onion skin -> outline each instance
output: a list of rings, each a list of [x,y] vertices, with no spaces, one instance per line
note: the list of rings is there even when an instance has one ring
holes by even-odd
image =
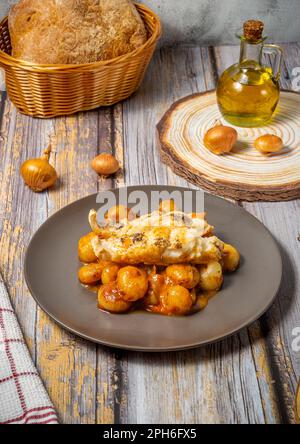
[[[53,166],[49,164],[49,158],[51,149],[47,149],[44,153],[43,157],[35,159],[31,159],[24,162],[21,167],[20,173],[24,181],[29,188],[35,192],[41,192],[53,186],[56,182],[58,178],[56,171]]]
[[[257,150],[264,154],[273,153],[281,151],[283,147],[283,142],[281,138],[275,135],[267,134],[259,137],[255,140],[254,145]]]
[[[104,176],[109,176],[116,173],[120,168],[120,167],[119,163],[115,157],[108,153],[102,153],[93,159],[91,165],[97,174]]]
[[[205,147],[215,154],[219,155],[230,152],[236,143],[238,136],[237,132],[234,128],[222,125],[218,125],[208,130],[204,137],[204,143]]]

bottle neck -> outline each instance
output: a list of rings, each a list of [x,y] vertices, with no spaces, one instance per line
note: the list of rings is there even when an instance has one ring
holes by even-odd
[[[242,65],[245,66],[253,67],[253,65],[257,65],[260,64],[261,52],[263,44],[263,42],[253,43],[250,42],[246,40],[242,39],[241,43],[240,58],[240,64],[244,64]]]

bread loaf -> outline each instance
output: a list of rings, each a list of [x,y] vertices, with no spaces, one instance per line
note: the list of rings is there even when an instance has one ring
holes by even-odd
[[[17,58],[39,64],[79,64],[111,59],[130,52],[139,47],[147,40],[147,34],[144,24],[137,10],[131,0],[22,0],[12,7],[9,14],[9,28],[12,46],[12,55]]]

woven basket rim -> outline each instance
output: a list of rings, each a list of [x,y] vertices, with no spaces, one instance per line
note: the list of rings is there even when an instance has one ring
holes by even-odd
[[[0,51],[0,63],[7,66],[15,66],[30,71],[38,71],[46,73],[51,73],[66,71],[79,71],[99,68],[121,63],[126,62],[130,59],[139,55],[157,42],[161,36],[162,32],[162,27],[160,19],[150,8],[143,4],[134,2],[135,5],[138,10],[142,10],[150,15],[155,24],[155,28],[152,34],[143,45],[133,51],[109,60],[94,62],[83,64],[36,64],[15,58],[1,50]],[[9,20],[7,15],[1,20],[0,26]]]

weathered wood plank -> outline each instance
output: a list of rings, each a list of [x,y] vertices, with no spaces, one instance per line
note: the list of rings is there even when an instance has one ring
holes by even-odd
[[[187,186],[186,182],[172,174],[160,161],[155,138],[155,125],[170,104],[184,95],[213,88],[218,73],[239,53],[237,48],[216,48],[215,55],[211,48],[187,48],[163,49],[158,52],[140,91],[128,101],[113,108],[46,121],[32,119],[18,114],[3,94],[1,98],[1,127],[0,146],[2,157],[0,168],[1,193],[0,198],[0,267],[10,292],[30,350],[62,421],[66,423],[143,422],[157,423],[204,422],[255,423],[289,421],[294,420],[291,409],[296,380],[299,375],[299,356],[292,349],[291,329],[299,324],[299,274],[291,275],[287,270],[299,263],[299,250],[296,238],[300,229],[297,214],[299,207],[298,202],[282,204],[247,204],[246,208],[262,220],[279,239],[289,253],[285,257],[286,277],[277,303],[263,319],[234,337],[215,345],[184,353],[146,355],[138,353],[116,352],[87,342],[67,333],[58,327],[36,306],[27,289],[23,277],[23,259],[30,237],[49,215],[69,202],[101,189],[123,185],[122,171],[114,180],[101,181],[89,167],[89,162],[97,152],[112,151],[124,165],[126,184],[166,183]],[[47,144],[50,135],[53,143],[52,159],[62,179],[59,187],[47,193],[36,195],[24,187],[18,173],[19,167],[25,159],[39,155]],[[285,80],[289,82],[291,70],[299,57],[299,45],[287,45]]]
[[[99,421],[106,422],[113,422],[113,394],[116,388],[106,381],[115,359],[107,359],[107,352],[100,347],[97,354],[95,345],[74,337],[57,326],[40,310],[36,306],[25,285],[23,274],[24,253],[32,235],[50,214],[70,202],[97,190],[98,177],[89,166],[90,161],[98,151],[98,146],[111,148],[111,129],[113,118],[111,110],[102,110],[67,118],[54,119],[49,121],[32,119],[19,114],[8,100],[5,104],[1,102],[3,113],[1,132],[1,145],[2,159],[0,171],[2,184],[0,209],[1,219],[1,269],[13,300],[19,319],[32,355],[35,360],[43,380],[63,422],[68,423],[92,423],[96,421],[97,411],[96,395],[98,399]],[[25,187],[19,175],[19,167],[25,159],[39,156],[47,144],[50,136],[54,147],[51,159],[60,177],[60,183],[55,189],[43,194],[35,194]],[[107,185],[99,183],[99,187]]]
[[[245,203],[244,207],[258,218],[268,227],[280,244],[283,256],[284,268],[284,276],[282,286],[276,302],[266,315],[261,320],[259,328],[256,323],[256,327],[261,329],[266,339],[266,354],[268,362],[257,354],[256,362],[262,367],[258,374],[259,380],[263,377],[267,380],[261,385],[262,394],[266,392],[266,381],[268,385],[275,379],[275,390],[284,422],[294,422],[293,402],[300,371],[300,356],[292,348],[292,330],[299,325],[300,313],[300,291],[297,282],[299,282],[299,258],[300,252],[297,238],[300,231],[299,218],[299,201],[292,202],[270,203]],[[284,45],[285,55],[285,62],[281,78],[281,86],[289,90],[292,86],[291,80],[293,68],[299,64],[300,56],[300,49],[298,44]],[[235,61],[238,56],[237,48],[220,47],[215,49],[216,55],[218,72],[221,73],[224,69]],[[248,330],[251,338],[258,337],[254,326]],[[272,59],[268,58],[271,65]]]
[[[259,384],[256,373],[257,368],[247,331],[243,332],[221,343],[190,352],[159,355],[150,355],[130,354],[127,362],[128,372],[127,378],[128,400],[122,411],[122,422],[179,423],[206,423],[253,423],[278,422],[279,416],[273,397],[271,387],[265,404],[272,404],[269,417],[265,412]],[[125,176],[127,184],[150,183],[188,185],[185,181],[172,174],[160,161],[156,144],[154,128],[161,116],[174,100],[191,93],[213,88],[215,83],[214,62],[210,48],[178,48],[160,50],[157,54],[139,94],[124,103],[123,110],[124,132],[124,144],[126,164]],[[258,347],[264,361],[265,357],[264,343]]]
[[[50,395],[58,409],[61,421],[65,423],[86,423],[93,422],[95,417],[95,396],[96,386],[95,382],[96,346],[74,337],[55,325],[42,310],[38,310],[37,323],[37,362],[39,370]],[[55,166],[61,181],[56,188],[48,193],[48,205],[47,209],[48,215],[80,197],[95,191],[96,187],[96,182],[92,172],[88,165],[88,160],[97,152],[98,124],[98,113],[91,113],[65,118],[61,118],[44,122],[51,137],[53,150],[52,161]]]

